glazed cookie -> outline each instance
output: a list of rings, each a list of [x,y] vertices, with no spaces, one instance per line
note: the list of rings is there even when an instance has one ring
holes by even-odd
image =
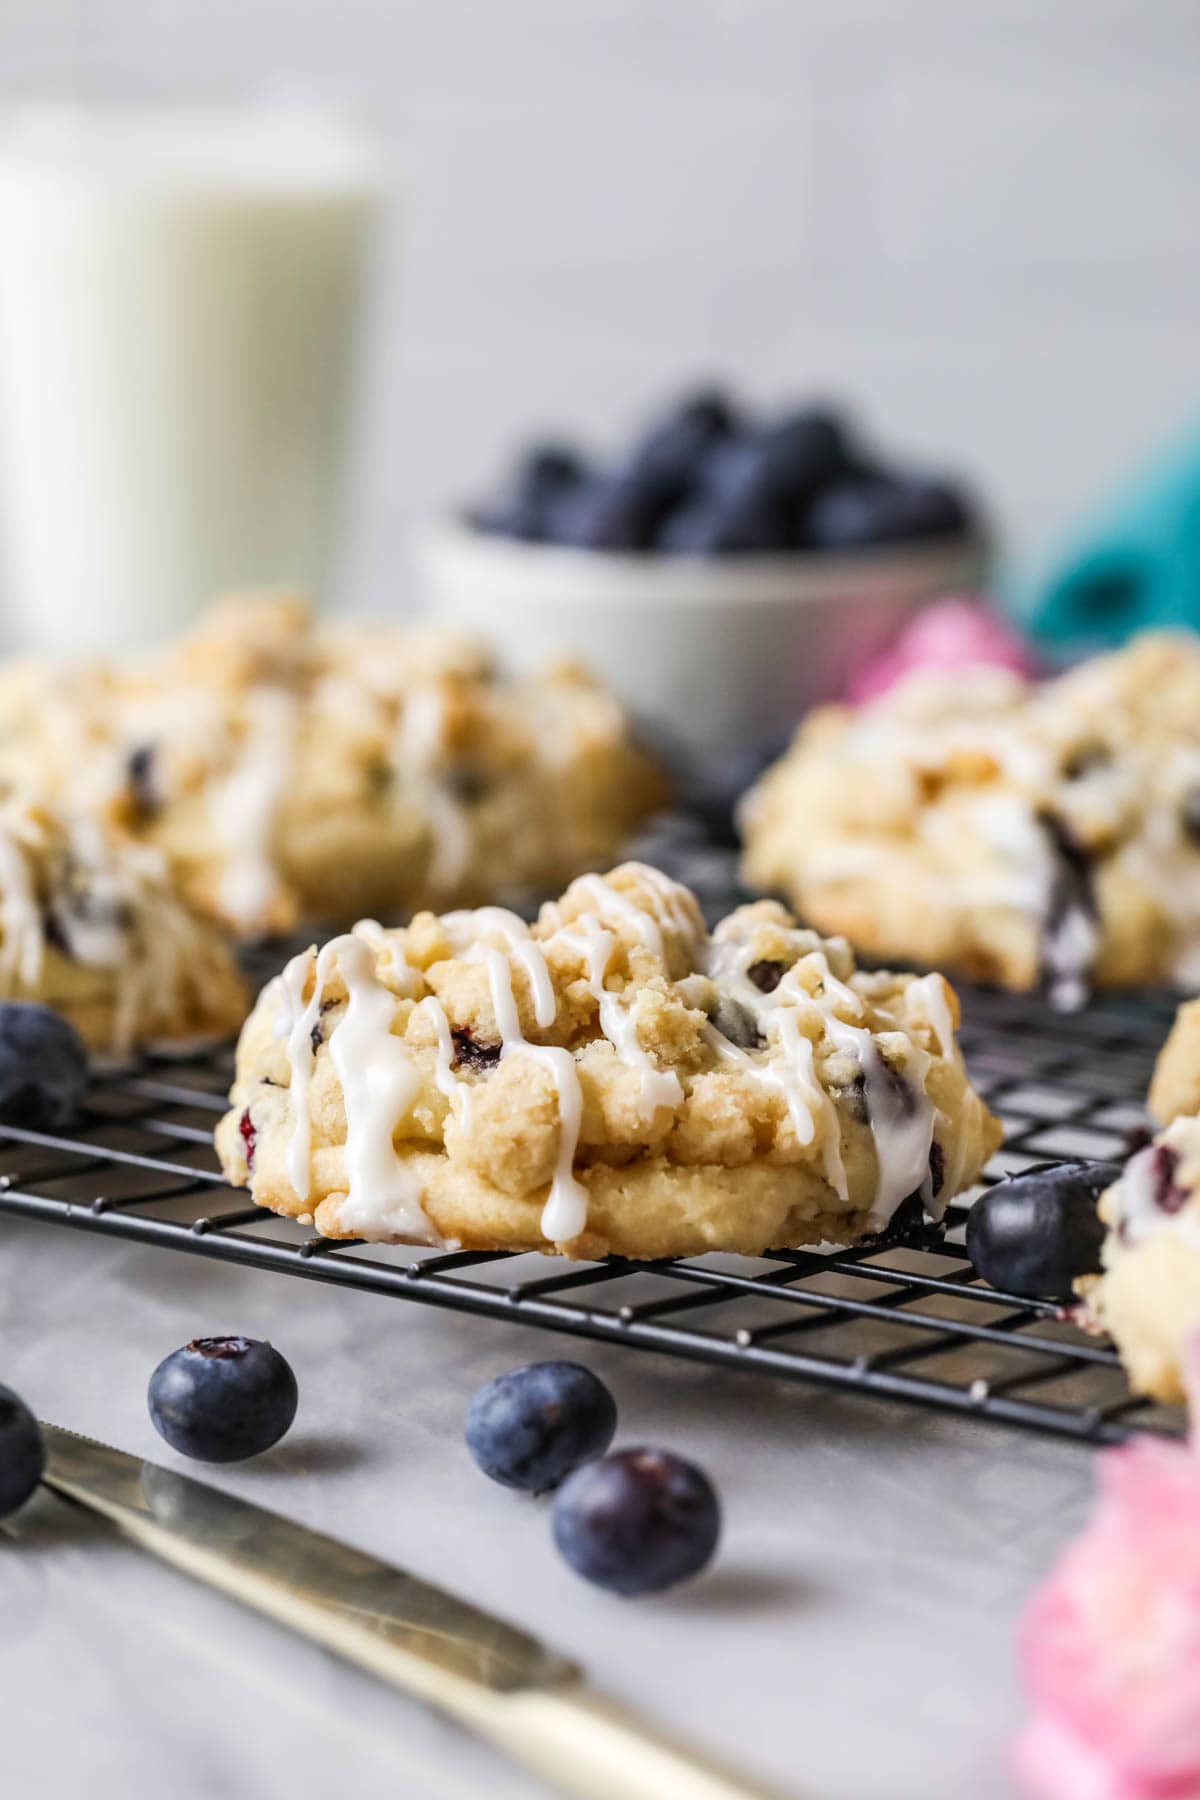
[[[629,863],[606,877],[587,875],[542,909],[533,927],[500,908],[418,915],[407,929],[385,931],[371,921],[295,958],[264,990],[241,1035],[231,1106],[216,1135],[225,1174],[270,1209],[314,1224],[326,1236],[653,1258],[721,1249],[747,1253],[881,1232],[907,1199],[939,1218],[950,1197],[977,1178],[1000,1130],[969,1084],[955,1037],[958,1002],[943,978],[859,972],[846,945],[798,928],[786,909],[770,900],[736,910],[708,936],[693,894],[654,869]]]
[[[661,776],[634,743],[622,711],[608,692],[569,665],[523,682],[502,681],[477,643],[443,631],[379,624],[314,626],[301,599],[283,595],[233,598],[217,607],[191,636],[162,653],[127,664],[67,670],[19,663],[0,673],[0,784],[77,808],[103,812],[132,837],[161,850],[190,901],[246,937],[287,930],[301,918],[348,918],[556,890],[574,873],[614,854],[628,834],[662,799]]]
[[[1186,1345],[1200,1329],[1200,1118],[1180,1115],[1152,1143],[1129,1160],[1120,1180],[1101,1198],[1100,1213],[1109,1230],[1102,1250],[1103,1274],[1077,1282],[1089,1323],[1113,1336],[1135,1390],[1172,1403],[1184,1401],[1183,1365]]]
[[[214,926],[191,913],[175,893],[155,852],[119,839],[91,818],[72,819],[10,801],[0,811],[0,994],[4,999],[40,1000],[70,1018],[91,1048],[124,1052],[149,1039],[180,1039],[233,1032],[245,1014],[246,991],[223,939]]]
[[[1162,1126],[1182,1114],[1200,1114],[1200,999],[1183,1003],[1178,1011],[1170,1033],[1156,1063],[1149,1092],[1148,1105],[1152,1118]]]
[[[817,929],[844,934],[863,953],[952,969],[1021,991],[1044,983],[1059,1005],[1079,1004],[1090,986],[1200,982],[1200,638],[1145,635],[1123,650],[1037,686],[998,668],[915,674],[863,708],[822,708],[803,724],[790,750],[744,802],[745,872],[756,885],[782,890]]]

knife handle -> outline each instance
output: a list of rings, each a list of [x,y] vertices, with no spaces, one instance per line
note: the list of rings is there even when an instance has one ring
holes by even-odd
[[[481,1710],[470,1704],[462,1719],[561,1792],[585,1800],[779,1800],[767,1789],[720,1768],[718,1764],[662,1734],[603,1694],[574,1684],[487,1697]]]

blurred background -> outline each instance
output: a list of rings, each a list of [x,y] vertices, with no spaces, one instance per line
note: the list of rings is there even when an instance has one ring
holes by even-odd
[[[718,372],[763,402],[791,395],[845,397],[879,436],[973,477],[1016,555],[1040,554],[1102,489],[1193,418],[1200,363],[1200,213],[1194,201],[1200,165],[1200,18],[1193,0],[473,0],[11,0],[0,13],[0,64],[5,98],[178,102],[298,95],[340,107],[386,146],[404,190],[383,237],[381,279],[373,290],[346,592],[356,603],[393,604],[407,524],[444,501],[486,488],[509,453],[541,425],[613,443],[671,389]]]

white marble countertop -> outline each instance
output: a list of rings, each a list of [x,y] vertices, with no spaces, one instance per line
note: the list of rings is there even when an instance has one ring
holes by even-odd
[[[194,1473],[412,1568],[529,1628],[583,1663],[596,1683],[785,1792],[809,1800],[986,1800],[1011,1794],[1004,1755],[1021,1707],[1013,1670],[1012,1624],[1025,1594],[1087,1510],[1092,1458],[1085,1449],[989,1425],[640,1354],[34,1224],[0,1218],[0,1375],[48,1419]],[[126,1800],[155,1793],[176,1800],[361,1800],[532,1799],[543,1790],[418,1706],[116,1541],[46,1493],[0,1530],[0,1682],[5,1792],[48,1800]],[[659,1441],[703,1463],[721,1490],[727,1526],[717,1565],[695,1586],[651,1601],[623,1602],[587,1587],[555,1558],[545,1505],[491,1486],[473,1467],[461,1439],[462,1412],[481,1381],[526,1359],[578,1355],[611,1383],[622,1414],[617,1442]],[[176,1459],[151,1428],[143,1395],[159,1357],[194,1335],[233,1331],[272,1339],[294,1363],[302,1396],[291,1436],[258,1462],[211,1472]]]

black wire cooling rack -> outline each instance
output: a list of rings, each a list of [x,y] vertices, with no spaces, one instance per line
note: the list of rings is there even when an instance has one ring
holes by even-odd
[[[535,1255],[427,1252],[325,1241],[269,1214],[224,1183],[210,1141],[232,1074],[229,1047],[202,1054],[145,1056],[135,1066],[98,1072],[79,1126],[69,1137],[0,1127],[0,1213],[74,1227],[108,1236],[693,1360],[922,1404],[1095,1443],[1120,1441],[1136,1430],[1179,1431],[1181,1414],[1130,1395],[1118,1358],[1105,1341],[1085,1335],[1053,1306],[998,1292],[977,1280],[961,1246],[968,1202],[951,1206],[943,1237],[921,1229],[904,1239],[845,1250],[780,1251],[756,1260],[719,1255],[639,1265],[615,1259],[582,1265]],[[1060,1157],[1120,1159],[1144,1126],[1143,1095],[1173,1009],[1168,996],[1121,997],[1072,1016],[1053,1015],[1036,999],[965,989],[962,1043],[976,1084],[1005,1123],[1006,1139],[985,1180]],[[658,858],[691,880],[718,912],[728,897],[729,863],[720,852],[685,842]]]

